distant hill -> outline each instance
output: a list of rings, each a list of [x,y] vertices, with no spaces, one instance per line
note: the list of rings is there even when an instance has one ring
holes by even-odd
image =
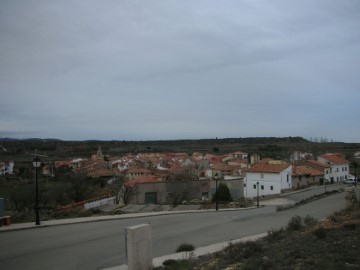
[[[32,153],[36,150],[41,154],[61,158],[84,157],[89,157],[96,152],[100,145],[105,155],[114,156],[119,156],[130,153],[173,152],[184,152],[190,155],[194,152],[209,153],[220,155],[236,151],[241,151],[253,154],[258,154],[264,157],[269,157],[279,159],[288,159],[290,155],[293,151],[311,152],[314,156],[327,152],[332,152],[343,153],[348,157],[352,157],[355,151],[358,151],[360,144],[354,143],[326,142],[312,142],[301,137],[246,137],[244,138],[223,138],[203,139],[191,140],[193,139],[171,140],[133,141],[117,140],[106,141],[102,140],[71,141],[67,141],[56,139],[44,139],[36,138],[22,139],[0,138],[1,145],[7,149],[7,152],[0,152],[0,159],[10,159],[14,160],[21,159],[29,160],[32,157],[27,154]]]

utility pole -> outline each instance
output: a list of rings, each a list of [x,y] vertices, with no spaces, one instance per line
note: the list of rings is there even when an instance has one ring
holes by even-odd
[[[353,164],[354,166],[354,177],[355,177],[354,181],[355,179],[354,184],[356,188],[357,182],[357,173],[356,175],[357,169],[357,164],[354,160]]]
[[[259,182],[257,182],[257,207],[259,207]]]

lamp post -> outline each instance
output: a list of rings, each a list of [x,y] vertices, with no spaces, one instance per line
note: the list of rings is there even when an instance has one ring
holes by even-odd
[[[257,187],[257,207],[259,207],[259,182],[256,183]]]
[[[332,173],[331,164],[332,163],[328,162],[327,163],[329,167],[329,181],[330,183],[331,173]],[[327,191],[327,187],[326,189],[327,182],[325,177],[324,184],[324,188],[326,194]]]
[[[214,176],[215,176],[216,187],[215,196],[216,211],[218,211],[218,175],[216,172]]]
[[[38,182],[38,168],[39,168],[41,164],[41,160],[37,157],[39,156],[35,156],[34,160],[33,161],[33,165],[35,168],[35,177],[36,193],[35,210],[36,219],[35,223],[36,225],[40,225],[40,221],[39,204],[39,199]]]
[[[350,165],[349,168],[351,165],[354,169],[354,185],[356,188],[357,184],[357,180],[358,182],[357,175],[357,166],[358,166],[357,162],[353,161]],[[349,172],[350,174],[350,171]]]
[[[354,181],[355,179],[354,184],[356,188],[357,184],[357,180],[358,182],[357,175],[357,171],[356,173],[357,169],[357,164],[358,163],[354,162],[354,174],[355,178]]]
[[[354,162],[353,165],[354,163],[354,168],[355,182],[354,183],[356,188],[357,181],[356,172],[357,168],[357,164],[355,160]]]

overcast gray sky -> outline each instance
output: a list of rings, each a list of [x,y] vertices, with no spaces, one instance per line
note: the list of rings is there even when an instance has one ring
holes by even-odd
[[[43,0],[0,0],[0,137],[28,138],[33,137],[72,140],[96,139],[135,140],[215,138],[261,136],[287,136],[320,137],[347,142],[360,142],[360,88],[360,0],[303,0],[299,1],[277,0],[236,0],[232,1],[206,0],[158,0],[154,1],[120,0]]]

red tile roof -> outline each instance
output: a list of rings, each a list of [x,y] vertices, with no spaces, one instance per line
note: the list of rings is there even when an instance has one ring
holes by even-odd
[[[325,159],[334,164],[344,164],[351,163],[342,156],[344,155],[338,154],[324,154],[319,156],[324,159]]]
[[[140,168],[131,168],[129,169],[128,169],[127,173],[151,173],[151,171],[146,169]]]
[[[315,160],[298,160],[300,161],[296,161],[295,164],[297,166],[306,166],[311,167],[315,169],[321,171],[325,171],[323,170],[329,167],[328,164],[323,163]]]
[[[110,177],[115,175],[115,173],[113,171],[106,168],[96,168],[96,170],[93,170],[87,173],[87,176],[92,177]]]
[[[295,176],[301,176],[305,175],[316,176],[323,176],[324,174],[325,173],[318,170],[317,170],[308,166],[293,166],[292,169],[292,175]]]
[[[151,175],[147,175],[149,176],[139,176],[132,179],[125,183],[126,186],[130,186],[133,187],[138,184],[151,183],[156,183],[161,181],[156,177]]]
[[[272,164],[268,162],[261,162],[254,164],[249,170],[248,168],[247,172],[267,173],[279,173],[283,171],[289,167],[290,165],[285,163],[279,164]]]
[[[315,160],[308,160],[308,161],[311,165],[320,166],[324,168],[328,168],[329,166],[326,164],[319,162]]]
[[[218,163],[211,167],[212,170],[225,171],[232,171],[234,170],[234,166],[223,164],[225,163]]]

